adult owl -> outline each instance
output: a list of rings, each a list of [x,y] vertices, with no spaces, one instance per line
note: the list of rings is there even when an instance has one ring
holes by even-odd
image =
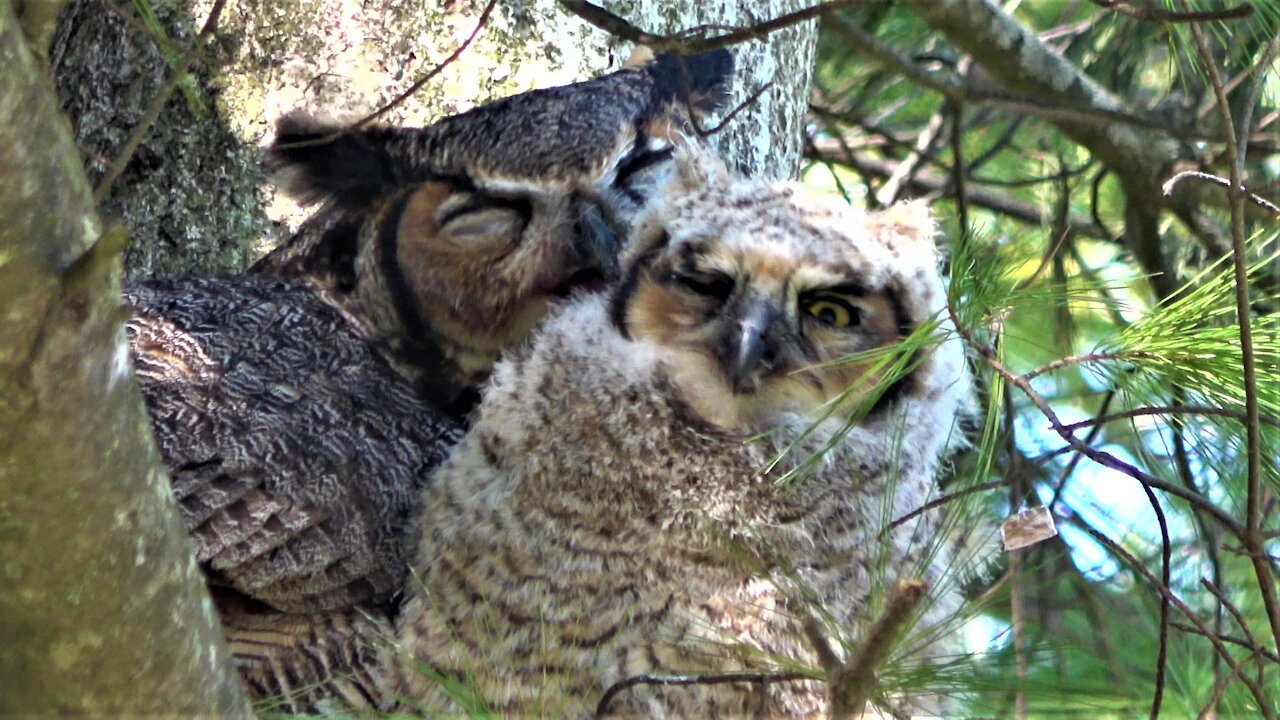
[[[606,712],[651,717],[815,716],[828,710],[826,690],[820,681],[699,683],[677,686],[627,682],[639,678],[754,672],[818,663],[801,623],[814,615],[855,642],[872,619],[872,590],[902,577],[938,581],[946,564],[925,542],[937,518],[925,516],[877,539],[889,518],[923,504],[949,447],[958,444],[957,420],[964,411],[971,386],[960,343],[939,333],[924,345],[914,341],[941,326],[946,299],[934,248],[934,224],[923,206],[901,206],[870,215],[812,196],[792,184],[735,178],[707,154],[682,150],[673,176],[637,219],[624,257],[621,279],[608,296],[582,294],[558,307],[525,348],[497,365],[473,425],[425,491],[410,596],[397,624],[398,691],[429,713],[481,706],[510,716],[589,717],[611,687]],[[891,349],[915,332],[902,377],[887,375]]]
[[[499,352],[521,340],[555,298],[580,285],[605,281],[616,272],[617,240],[670,162],[673,139],[689,131],[690,118],[722,105],[733,64],[727,50],[685,58],[665,54],[591,81],[509,97],[423,128],[372,127],[353,129],[295,114],[282,119],[271,155],[290,180],[287,188],[322,207],[293,238],[246,275],[150,281],[125,289],[134,314],[127,326],[134,361],[161,454],[199,559],[216,587],[233,648],[255,695],[285,693],[325,679],[341,655],[365,652],[334,630],[341,651],[313,661],[292,650],[309,641],[289,628],[307,627],[302,614],[339,612],[316,620],[314,631],[324,633],[352,619],[351,610],[385,612],[402,588],[408,565],[403,532],[428,475],[460,435],[462,417]],[[298,614],[274,625],[261,619],[272,612]]]

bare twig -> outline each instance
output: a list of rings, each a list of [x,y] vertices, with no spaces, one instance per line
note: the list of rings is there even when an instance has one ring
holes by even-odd
[[[1163,184],[1161,189],[1165,196],[1170,196],[1179,183],[1187,179],[1192,178],[1212,183],[1230,189],[1232,185],[1230,180],[1205,172],[1188,170],[1176,174]],[[1246,197],[1255,204],[1275,214],[1280,215],[1280,207],[1259,195],[1246,191]]]
[[[1026,609],[1025,605],[1022,561],[1024,557],[1023,550],[1015,550],[1008,553],[1010,596],[1010,619],[1017,685],[1014,689],[1015,720],[1026,720],[1028,709],[1026,686],[1029,670],[1025,624]],[[1016,439],[1015,412],[1011,393],[1005,392],[1003,399],[1007,446],[1006,451],[1010,461],[1012,481],[1009,490],[1010,511],[1017,511],[1022,508],[1024,499],[1018,460],[1019,456]],[[1002,343],[1005,337],[1002,333],[997,340]]]
[[[982,187],[974,187],[972,179],[966,190],[966,196],[971,205],[1006,215],[1025,223],[1040,224],[1045,220],[1044,210],[1038,205],[1012,197],[1010,193],[990,190]],[[848,153],[842,158],[832,158],[828,151],[818,145],[819,154],[809,156],[814,159],[848,167],[862,175],[882,178],[891,175],[896,167],[896,163],[860,154]],[[951,179],[930,171],[922,171],[912,178],[909,186],[915,195],[947,192],[951,186]],[[1114,240],[1107,232],[1081,215],[1073,214],[1072,225],[1079,234],[1104,240]],[[837,137],[837,142],[842,143],[844,139]]]
[[[1149,717],[1153,720],[1159,720],[1165,683],[1168,652],[1168,636],[1170,608],[1170,596],[1162,593],[1160,609],[1155,684]],[[1144,485],[1143,489],[1157,519],[1161,536],[1161,581],[1166,588],[1171,585],[1171,565],[1172,547],[1166,517],[1157,497],[1152,489]]]
[[[1179,478],[1188,489],[1201,491],[1190,464],[1186,440],[1184,436],[1185,428],[1181,417],[1177,413],[1169,416],[1169,424],[1172,432],[1174,464]],[[1220,542],[1218,529],[1197,513],[1191,514],[1204,542],[1206,554],[1211,567],[1215,583],[1221,584],[1223,580],[1223,571],[1219,546]],[[1222,633],[1224,621],[1223,605],[1219,603],[1215,608],[1213,629],[1215,633]],[[1173,401],[1177,407],[1184,406],[1184,390],[1176,385],[1173,390]],[[1221,659],[1215,654],[1213,660],[1213,674],[1216,682],[1221,679]]]
[[[430,71],[417,80],[407,89],[382,107],[367,115],[352,124],[350,130],[358,129],[379,118],[402,103],[435,77],[464,53],[487,24],[489,16],[496,5],[498,0],[489,0],[482,11],[473,30],[468,36],[453,52]]]
[[[774,86],[774,81],[769,81],[761,86],[747,98],[729,112],[725,116],[718,124],[709,129],[702,129],[697,123],[697,116],[690,110],[689,116],[695,130],[700,137],[706,137],[718,133],[742,112],[753,104],[766,92]],[[683,74],[683,65],[680,66]],[[688,94],[686,90],[686,101]]]
[[[592,25],[620,39],[648,46],[656,51],[677,51],[690,54],[751,40],[760,39],[775,31],[846,8],[867,3],[872,0],[832,0],[777,17],[748,27],[731,29],[723,34],[705,38],[706,32],[726,28],[718,25],[700,25],[670,34],[660,35],[643,30],[625,19],[593,3],[582,0],[560,0],[561,7]]]
[[[1028,707],[1026,684],[1029,670],[1027,657],[1025,631],[1025,606],[1022,583],[1022,550],[1015,550],[1009,553],[1010,597],[1010,620],[1015,658],[1017,685],[1014,689],[1014,720],[1026,720]]]
[[[1242,412],[1221,408],[1203,406],[1178,405],[1174,406],[1153,406],[1137,408],[1104,415],[1064,425],[1064,429],[1075,430],[1090,426],[1143,416],[1160,415],[1179,415],[1183,414],[1228,417],[1247,422],[1247,416]],[[1268,415],[1260,415],[1260,422],[1280,428],[1280,418]]]
[[[1084,456],[1078,452],[1073,452],[1072,456],[1060,475],[1054,489],[1054,494],[1048,506],[1051,513],[1055,510],[1069,480],[1080,461]],[[1116,395],[1116,391],[1112,388],[1105,395],[1100,405],[1098,413],[1094,420],[1106,414]],[[1092,446],[1097,437],[1100,433],[1103,425],[1099,423],[1094,425],[1086,435],[1083,442],[1086,446]]]
[[[1083,364],[1089,364],[1117,360],[1144,359],[1159,359],[1154,354],[1138,351],[1125,351],[1112,353],[1106,352],[1085,354],[1060,358],[1028,372],[1021,376],[1023,380],[1029,381],[1039,376],[1067,367]]]
[[[1217,599],[1219,608],[1225,608],[1230,614],[1251,646],[1257,649],[1258,643],[1239,609],[1216,584],[1202,578],[1201,585]],[[1262,655],[1255,651],[1255,656],[1258,660],[1259,682],[1261,682],[1263,671],[1262,662]],[[1221,627],[1216,627],[1215,631],[1221,634]]]
[[[931,510],[968,495],[1003,487],[1008,481],[1003,479],[980,484],[940,496],[909,512],[895,519],[883,530],[878,534],[877,538],[882,538],[894,529]]]
[[[94,191],[93,199],[95,204],[101,204],[107,197],[115,181],[128,165],[129,161],[146,138],[178,85],[183,81],[191,64],[202,52],[203,45],[216,29],[218,20],[227,0],[215,0],[206,21],[189,48],[172,67],[170,76],[145,111],[142,118],[125,143],[117,158],[107,165],[107,171]]]
[[[892,173],[875,193],[875,200],[881,206],[888,206],[901,198],[901,191],[921,168],[926,157],[934,148],[946,123],[945,108],[939,108],[929,119],[918,135],[911,152],[899,163]]]
[[[1087,526],[1081,526],[1084,531],[1146,580],[1162,597],[1166,598],[1195,625],[1199,633],[1209,640],[1223,660],[1248,688],[1267,720],[1275,720],[1275,716],[1260,686],[1246,675],[1239,674],[1238,665],[1223,643],[1185,603],[1177,597],[1169,587],[1163,584],[1135,557],[1104,534]]]
[[[1230,178],[1230,197],[1233,265],[1235,273],[1236,301],[1245,395],[1247,468],[1246,514],[1242,541],[1252,561],[1276,647],[1280,650],[1280,604],[1270,564],[1265,556],[1259,531],[1261,498],[1261,444],[1256,362],[1254,354],[1249,296],[1248,262],[1245,245],[1244,204],[1246,193],[1243,183],[1244,158],[1240,156],[1229,104],[1220,74],[1199,27],[1193,23],[1190,28],[1197,52],[1213,87],[1226,136],[1226,149]],[[1255,68],[1259,77],[1265,72],[1266,68]],[[1186,10],[1186,2],[1182,0],[1181,5]]]
[[[1101,185],[1110,170],[1104,166],[1094,177],[1091,183],[1090,190],[1090,214],[1095,224],[1110,238],[1114,240],[1120,238],[1119,234],[1112,233],[1106,227],[1100,216],[1100,205],[1099,198]]]
[[[958,247],[966,247],[970,237],[969,206],[966,177],[966,166],[963,155],[961,134],[963,125],[964,107],[961,101],[948,99],[943,106],[950,110],[951,124],[950,142],[953,156],[951,177],[954,193],[959,231],[959,235],[955,241]],[[962,74],[966,74],[972,63],[967,57],[960,65]]]
[[[1250,658],[1245,658],[1237,667],[1215,681],[1210,698],[1205,704],[1197,715],[1196,720],[1212,720],[1215,716],[1214,712],[1231,681],[1236,678],[1243,669]],[[1261,654],[1259,650],[1254,650],[1251,658],[1258,658],[1261,664]]]
[[[1006,183],[1011,182],[1002,179],[992,178],[982,178],[976,177],[977,171],[985,164],[993,159],[1002,151],[1010,146],[1018,130],[1026,120],[1026,116],[1018,116],[1013,118],[998,138],[975,158],[969,161],[966,169],[968,174],[977,182],[982,182],[986,184]]]
[[[895,593],[888,600],[884,610],[867,632],[859,646],[847,662],[841,663],[814,620],[810,618],[805,622],[804,627],[826,673],[831,693],[831,718],[843,720],[861,717],[870,694],[875,686],[875,672],[891,651],[919,605],[924,600],[927,584],[919,580],[900,580]]]
[[[1019,282],[1015,289],[1018,291],[1024,290],[1032,285],[1052,262],[1062,248],[1070,234],[1068,225],[1068,231],[1060,232],[1054,243],[1042,257],[1039,265],[1030,276]]]
[[[1137,3],[1132,0],[1088,0],[1093,4],[1140,20],[1164,23],[1185,23],[1205,21],[1240,19],[1253,15],[1254,9],[1249,3],[1243,3],[1237,6],[1218,10],[1196,11],[1169,11],[1152,2]]]
[[[1236,132],[1238,144],[1236,155],[1236,172],[1240,178],[1244,178],[1244,166],[1251,129],[1253,112],[1259,100],[1264,80],[1269,68],[1272,68],[1277,55],[1280,51],[1280,34],[1276,34],[1272,38],[1259,61],[1253,68],[1254,76],[1249,88],[1247,100],[1244,105]]]
[[[1229,514],[1198,493],[1186,489],[1178,485],[1163,481],[1106,452],[1087,446],[1069,431],[1043,397],[1035,391],[1024,377],[1016,375],[1001,363],[990,348],[976,340],[961,323],[950,305],[948,311],[957,332],[965,342],[979,354],[986,363],[1009,383],[1020,390],[1049,421],[1052,429],[1072,447],[1100,465],[1123,473],[1154,489],[1158,489],[1187,501],[1200,511],[1206,513],[1238,537],[1243,537],[1244,527]]]
[[[1280,663],[1280,656],[1265,647],[1254,645],[1244,639],[1218,632],[1215,637],[1222,642],[1237,645],[1258,653],[1271,662]],[[1206,635],[1207,628],[1203,629],[1175,621],[1170,622],[1170,626],[1181,631],[1212,638],[1212,634]]]

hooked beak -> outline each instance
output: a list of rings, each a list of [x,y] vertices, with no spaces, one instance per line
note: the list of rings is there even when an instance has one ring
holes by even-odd
[[[757,391],[762,380],[775,372],[777,368],[780,338],[783,329],[779,323],[783,314],[775,304],[767,300],[756,300],[745,308],[722,348],[722,356],[730,385],[735,393],[748,393]]]
[[[617,257],[623,236],[602,205],[589,199],[579,196],[574,199],[570,207],[574,220],[572,238],[568,247],[563,248],[563,256],[554,276],[544,287],[549,294],[560,297],[566,297],[576,290],[583,289],[593,292],[602,290],[617,277],[619,271]]]
[[[605,281],[615,280],[619,271],[617,258],[623,238],[623,232],[599,203],[581,198],[577,205],[576,251],[583,262],[584,268],[598,271]]]

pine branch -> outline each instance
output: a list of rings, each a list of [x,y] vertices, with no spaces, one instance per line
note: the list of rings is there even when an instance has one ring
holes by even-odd
[[[876,671],[894,648],[926,594],[927,584],[919,580],[904,580],[899,582],[895,594],[888,599],[884,610],[867,632],[860,645],[847,661],[841,662],[813,617],[805,618],[804,629],[826,674],[831,690],[831,717],[837,720],[850,720],[861,717],[870,696],[876,686]]]
[[[1261,426],[1249,296],[1250,288],[1247,252],[1245,246],[1244,207],[1246,192],[1243,183],[1244,158],[1237,140],[1228,99],[1215,61],[1197,24],[1191,24],[1190,28],[1201,63],[1208,74],[1222,118],[1231,186],[1230,190],[1232,257],[1235,277],[1236,307],[1245,392],[1247,467],[1246,513],[1242,541],[1252,561],[1276,647],[1280,651],[1280,603],[1270,563],[1264,552],[1260,533],[1261,483]],[[1274,38],[1264,57],[1275,57],[1276,43]],[[1258,81],[1267,69],[1259,66],[1256,70]],[[1179,2],[1186,9],[1186,1]]]

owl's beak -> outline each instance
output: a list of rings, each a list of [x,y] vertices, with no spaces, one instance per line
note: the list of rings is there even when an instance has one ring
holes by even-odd
[[[560,297],[567,297],[573,292],[583,290],[590,292],[602,291],[619,274],[617,256],[620,248],[621,236],[616,226],[602,207],[596,202],[577,196],[570,207],[575,219],[571,244],[564,252],[562,263],[552,281],[545,286],[549,294]]]
[[[768,377],[776,371],[783,328],[779,325],[785,314],[771,300],[759,299],[749,303],[740,314],[736,324],[736,331],[731,331],[722,352],[729,383],[735,393],[741,394],[755,392],[764,378]]]
[[[617,258],[622,239],[622,233],[601,205],[593,201],[582,199],[578,202],[577,218],[576,249],[585,266],[598,271],[607,282],[616,278],[618,274],[618,262]]]

